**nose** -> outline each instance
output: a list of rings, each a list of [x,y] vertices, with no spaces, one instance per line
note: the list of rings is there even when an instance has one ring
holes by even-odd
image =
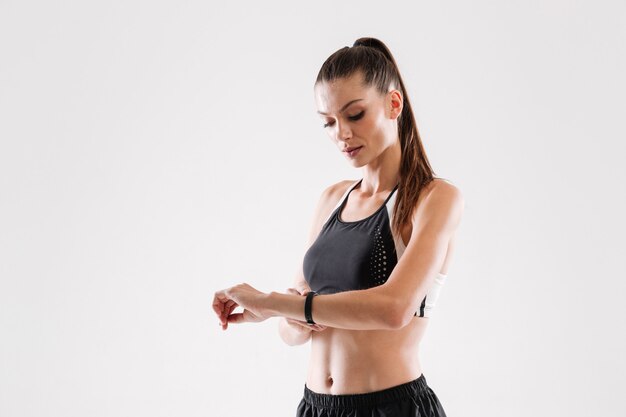
[[[351,131],[347,123],[343,123],[338,121],[337,124],[337,140],[341,141],[349,139],[351,136]]]

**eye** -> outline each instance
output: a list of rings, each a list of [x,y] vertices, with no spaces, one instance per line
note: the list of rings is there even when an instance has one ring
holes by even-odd
[[[349,117],[349,119],[354,121],[358,120],[363,117],[364,113],[364,111],[362,111],[356,115],[352,116]]]
[[[349,116],[348,118],[353,121],[356,121],[362,118],[364,114],[365,111],[361,111],[361,112],[353,116]],[[325,124],[323,124],[323,128],[325,128],[331,126],[332,126],[333,123],[329,122]]]

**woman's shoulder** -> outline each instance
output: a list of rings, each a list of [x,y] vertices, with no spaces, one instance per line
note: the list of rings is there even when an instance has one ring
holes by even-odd
[[[410,216],[413,226],[421,222],[422,219],[429,218],[437,213],[447,212],[456,208],[461,207],[461,212],[464,205],[464,198],[459,188],[452,182],[446,179],[439,177],[435,177],[421,188],[419,196],[413,207]]]
[[[325,221],[332,213],[334,207],[339,203],[341,198],[351,185],[358,180],[343,180],[329,185],[324,188],[319,197],[314,211],[313,220],[310,232],[310,243],[314,240]]]
[[[439,177],[434,177],[429,183],[425,185],[421,192],[423,196],[420,200],[427,198],[432,195],[435,195],[446,198],[462,198],[462,194],[460,188],[451,181],[447,179]]]
[[[421,192],[417,203],[414,208],[411,218],[414,226],[422,220],[432,218],[440,215],[449,216],[453,219],[456,218],[460,219],[465,204],[463,195],[458,187],[450,181],[445,179],[436,177],[425,186]]]
[[[341,180],[325,187],[320,195],[317,206],[317,212],[321,218],[327,218],[330,213],[337,205],[348,190],[350,186],[359,180]]]
[[[350,186],[359,181],[355,179],[353,180],[341,180],[337,182],[331,184],[326,187],[323,191],[321,195],[320,199],[323,204],[328,205],[334,206],[343,195],[348,190]]]

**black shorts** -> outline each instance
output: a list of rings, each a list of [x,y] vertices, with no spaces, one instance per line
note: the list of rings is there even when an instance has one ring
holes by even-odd
[[[305,384],[303,397],[298,406],[296,417],[424,417],[446,417],[444,410],[436,395],[427,384],[423,374],[415,380],[382,390],[365,393],[335,395],[312,392]]]

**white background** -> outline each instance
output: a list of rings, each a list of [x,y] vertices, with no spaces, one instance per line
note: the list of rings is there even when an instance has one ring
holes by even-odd
[[[308,225],[318,196],[328,184],[361,176],[332,145],[315,114],[313,83],[322,62],[333,52],[362,36],[380,37],[394,53],[414,107],[420,133],[436,173],[458,185],[467,201],[455,259],[419,353],[425,375],[449,416],[622,416],[626,381],[625,292],[625,225],[626,5],[621,1],[290,2],[122,1],[0,1],[0,416],[293,416],[302,394],[310,346],[287,347],[277,335],[278,319],[221,330],[209,304],[215,291],[244,281],[265,292],[289,288],[303,252]]]

